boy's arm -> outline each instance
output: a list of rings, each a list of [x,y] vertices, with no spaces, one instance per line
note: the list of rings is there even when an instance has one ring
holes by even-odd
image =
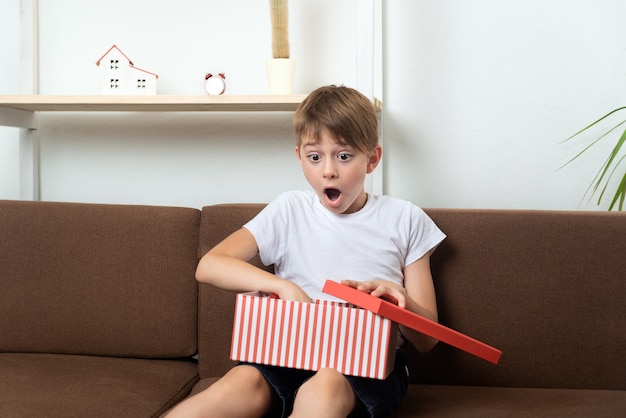
[[[430,266],[430,254],[426,255],[404,268],[404,283],[407,295],[405,308],[409,310],[436,322],[438,321],[438,313],[434,286]],[[423,353],[430,351],[437,344],[438,340],[409,328],[401,325],[400,328],[402,333],[412,344],[419,351]]]
[[[196,272],[196,279],[200,282],[206,283],[222,289],[242,292],[253,291],[259,291],[277,294],[281,299],[311,302],[310,297],[291,281],[280,278],[247,262],[258,253],[257,243],[253,235],[244,227],[233,233],[206,253],[199,262]]]
[[[430,268],[430,254],[426,255],[404,268],[404,287],[387,280],[380,280],[360,282],[345,279],[342,283],[369,293],[374,296],[381,297],[392,301],[402,307],[433,321],[438,321],[438,316],[434,285]],[[419,352],[427,352],[437,344],[438,340],[401,325],[400,328],[402,333]]]

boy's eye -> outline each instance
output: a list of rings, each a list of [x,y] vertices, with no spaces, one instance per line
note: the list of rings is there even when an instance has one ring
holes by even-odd
[[[320,160],[320,156],[317,154],[310,154],[308,157],[311,161],[316,162]]]
[[[341,161],[346,161],[350,159],[351,155],[351,154],[346,153],[342,153],[338,155],[338,159],[343,160]]]

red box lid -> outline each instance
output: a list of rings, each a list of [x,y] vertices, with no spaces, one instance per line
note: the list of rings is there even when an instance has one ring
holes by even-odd
[[[475,339],[408,310],[399,307],[387,301],[356,289],[327,279],[322,290],[326,293],[342,299],[359,307],[366,309],[400,324],[437,339],[454,347],[460,349],[494,364],[498,363],[502,352],[497,349]]]

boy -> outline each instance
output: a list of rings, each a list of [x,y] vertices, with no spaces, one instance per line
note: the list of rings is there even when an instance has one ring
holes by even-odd
[[[281,299],[309,302],[313,299],[333,299],[320,291],[326,279],[333,279],[373,295],[394,300],[399,306],[437,321],[436,299],[430,268],[430,253],[446,237],[422,210],[410,203],[389,197],[368,195],[364,189],[365,176],[375,169],[383,154],[378,141],[377,114],[371,102],[356,90],[347,87],[327,86],[315,90],[299,106],[293,119],[297,141],[295,152],[312,192],[284,192],[252,220],[212,249],[200,260],[196,274],[198,281],[234,291],[260,291],[277,294]],[[333,369],[322,369],[315,372],[252,364],[239,364],[206,390],[178,405],[168,417],[250,417],[273,416],[313,417],[384,416],[396,410],[409,382],[402,353],[398,350],[394,370],[386,380],[345,376]],[[401,327],[402,335],[421,352],[429,351],[438,341],[415,331]],[[257,268],[246,262],[258,253],[264,264],[275,264],[275,275]]]

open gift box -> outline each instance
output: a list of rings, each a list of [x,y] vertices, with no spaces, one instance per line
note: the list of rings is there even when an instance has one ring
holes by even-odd
[[[345,300],[350,303],[323,301],[308,303],[281,300],[259,292],[237,294],[230,359],[242,361],[309,370],[317,370],[321,368],[335,368],[343,374],[381,379],[386,378],[393,368],[397,335],[397,324],[402,324],[497,365],[501,355],[501,351],[470,337],[413,313],[384,300],[332,281],[327,281],[322,291]]]

